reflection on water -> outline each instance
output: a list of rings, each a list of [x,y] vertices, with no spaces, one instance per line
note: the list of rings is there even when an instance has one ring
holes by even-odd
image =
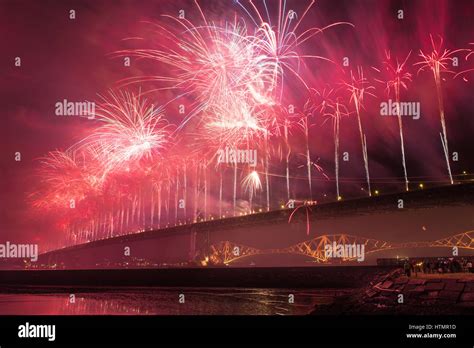
[[[332,302],[334,297],[346,290],[303,290],[293,291],[281,289],[241,289],[165,288],[129,288],[125,289],[75,292],[75,303],[70,303],[70,294],[63,292],[53,292],[45,293],[45,289],[31,293],[0,294],[0,315],[302,315],[307,313],[319,304],[326,304]],[[289,303],[289,294],[294,294],[294,303]],[[184,303],[179,302],[179,295],[184,293]]]

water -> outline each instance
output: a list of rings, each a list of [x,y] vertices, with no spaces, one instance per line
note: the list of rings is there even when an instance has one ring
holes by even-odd
[[[66,292],[43,288],[25,293],[16,293],[0,294],[0,315],[305,315],[318,305],[331,303],[337,295],[341,295],[348,290],[326,289],[291,290],[279,289],[240,289],[192,288],[152,288],[90,289],[75,292],[75,303],[70,303],[70,294]],[[289,304],[289,294],[294,294],[294,304]],[[179,294],[184,294],[184,303],[179,303]]]

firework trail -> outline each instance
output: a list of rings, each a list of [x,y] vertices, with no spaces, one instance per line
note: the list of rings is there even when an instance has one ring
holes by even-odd
[[[455,75],[454,78],[456,78],[459,76],[463,76],[463,80],[466,82],[468,82],[468,79],[464,76],[466,73],[474,71],[474,68],[472,68],[460,72]],[[474,49],[473,49],[470,48],[465,50],[469,53],[467,53],[465,58],[466,62],[473,53],[474,55]],[[469,45],[474,45],[474,43],[469,43]]]
[[[207,170],[207,164],[205,163],[203,164],[202,165],[202,170],[204,178],[204,216],[204,220],[207,220],[207,203],[208,189]]]
[[[237,214],[237,205],[236,201],[237,191],[237,163],[234,164],[233,189],[233,211],[235,217]]]
[[[286,177],[287,197],[288,202],[290,198],[290,182],[289,175],[290,177],[289,166],[289,162],[291,154],[291,147],[289,143],[289,123],[286,119],[285,121],[284,128],[284,137],[287,151],[285,156],[286,170]]]
[[[296,126],[300,127],[303,132],[305,141],[305,153],[301,155],[305,158],[306,162],[307,177],[309,193],[309,201],[313,201],[312,178],[313,171],[312,170],[313,167],[327,179],[329,179],[324,172],[323,168],[317,164],[318,160],[312,162],[310,149],[309,144],[309,133],[311,125],[311,118],[314,117],[314,112],[318,110],[322,113],[326,104],[325,100],[321,102],[321,104],[315,106],[315,98],[326,98],[326,90],[321,95],[316,89],[311,89],[312,95],[306,102],[301,113],[299,113],[299,119]],[[301,168],[302,166],[297,167]]]
[[[333,89],[328,90],[330,91],[323,90],[323,92],[318,94],[323,100],[320,106],[321,113],[325,116],[329,117],[332,121],[333,125],[333,131],[335,155],[335,170],[336,186],[337,200],[341,200],[342,196],[340,195],[339,180],[339,155],[340,133],[340,124],[342,117],[350,115],[349,111],[343,102],[343,98],[337,95],[337,91]]]
[[[401,91],[402,89],[407,90],[409,84],[412,80],[412,74],[406,71],[406,64],[411,54],[411,52],[407,55],[404,61],[401,64],[398,59],[393,60],[390,51],[386,51],[385,54],[386,59],[383,63],[384,68],[389,78],[385,80],[375,80],[384,83],[386,86],[387,95],[390,96],[391,92],[393,91],[394,96],[397,107],[397,116],[399,128],[400,141],[402,157],[402,164],[404,172],[405,186],[407,192],[409,189],[409,184],[406,165],[405,154],[405,145],[402,119],[400,107]],[[379,72],[381,71],[375,68],[373,68]]]
[[[305,153],[307,172],[309,195],[310,200],[314,199],[313,198],[312,189],[312,164],[311,155],[309,147],[309,139],[310,119],[313,115],[314,109],[310,100],[305,103],[303,110],[300,115],[300,119],[298,123],[299,126],[302,130],[304,134],[305,140]]]
[[[266,193],[266,210],[270,212],[270,193],[269,162],[269,133],[265,131],[264,138],[264,155],[265,153],[264,160],[265,175]]]
[[[370,92],[374,87],[369,85],[369,83],[365,77],[363,71],[362,67],[358,67],[357,76],[355,76],[351,70],[350,82],[343,83],[350,94],[350,103],[353,103],[357,116],[360,139],[361,143],[365,169],[366,173],[367,187],[369,196],[371,196],[370,178],[366,137],[363,131],[362,123],[361,118],[361,110],[363,107],[364,99],[365,95],[375,96]]]
[[[287,200],[288,202],[290,199],[290,170],[289,166],[292,150],[290,142],[290,138],[292,127],[299,125],[295,121],[297,117],[294,117],[293,112],[289,112],[289,108],[280,107],[278,110],[278,115],[279,117],[277,121],[278,126],[276,127],[277,135],[281,137],[282,135],[283,137],[285,152],[280,145],[279,149],[279,153],[280,161],[284,156],[285,160],[285,164],[286,168],[285,173],[286,180]]]
[[[223,198],[223,170],[224,169],[220,168],[219,173],[219,218],[222,218],[222,214]]]
[[[162,209],[162,181],[160,178],[159,180],[155,180],[153,183],[153,188],[152,193],[155,192],[156,194],[156,201],[157,221],[157,225],[158,229],[161,228],[162,217],[161,213]]]
[[[176,183],[175,190],[174,204],[175,208],[175,215],[174,217],[175,227],[178,223],[178,216],[179,198],[179,185],[180,181],[179,179],[180,177],[179,168],[180,167],[176,166],[176,169],[175,185]]]
[[[304,201],[304,202],[296,207],[289,216],[288,223],[292,223],[291,222],[295,214],[299,209],[303,209],[305,210],[306,220],[306,233],[309,237],[310,231],[310,219],[309,217],[312,212],[311,206],[317,204],[317,202],[315,201]]]
[[[187,170],[187,165],[186,161],[183,161],[183,184],[183,188],[184,210],[184,218],[185,224],[187,221],[187,187],[188,183]]]
[[[450,73],[454,74],[454,72],[449,69],[448,65],[453,63],[454,54],[465,51],[470,51],[467,49],[458,49],[454,50],[442,49],[443,45],[443,39],[440,35],[438,44],[436,44],[432,35],[430,35],[432,50],[430,53],[425,53],[420,49],[419,55],[422,59],[414,65],[420,65],[418,73],[425,70],[431,70],[435,82],[437,95],[442,132],[440,136],[443,148],[449,176],[451,184],[454,184],[450,164],[448,142],[445,118],[445,114],[441,83],[442,81],[442,73]]]

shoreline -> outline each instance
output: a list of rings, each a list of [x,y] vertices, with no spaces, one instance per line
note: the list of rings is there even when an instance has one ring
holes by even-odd
[[[409,277],[405,276],[402,269],[396,269],[381,276],[377,276],[367,285],[357,290],[352,294],[337,297],[332,304],[317,306],[308,314],[315,315],[433,315],[472,315],[474,308],[474,274],[470,273],[425,274]]]
[[[138,286],[145,287],[149,286],[174,287],[218,287],[255,288],[321,288],[348,288],[357,289],[367,284],[374,276],[385,273],[392,268],[384,266],[324,266],[322,267],[298,267],[236,268],[231,267],[221,268],[193,268],[171,269],[123,269],[79,270],[26,270],[0,271],[0,291],[7,286],[19,288],[27,286],[73,287],[129,287]]]

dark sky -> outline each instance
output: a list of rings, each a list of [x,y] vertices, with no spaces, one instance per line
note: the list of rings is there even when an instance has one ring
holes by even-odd
[[[160,39],[145,22],[159,22],[164,20],[160,15],[184,9],[193,21],[199,22],[200,18],[192,1],[149,0],[110,1],[0,0],[0,95],[2,100],[0,135],[1,152],[0,165],[0,240],[41,241],[51,238],[55,221],[32,214],[25,196],[35,188],[37,159],[55,149],[65,150],[85,136],[95,126],[94,121],[73,117],[56,117],[53,104],[61,100],[95,100],[97,95],[117,86],[117,81],[127,77],[140,76],[164,70],[146,62],[133,61],[131,67],[124,67],[119,59],[112,58],[110,54],[121,49],[139,47]],[[352,66],[363,65],[370,75],[372,66],[380,66],[384,50],[389,49],[402,59],[412,50],[410,65],[418,59],[418,49],[430,49],[429,34],[444,36],[447,49],[464,48],[474,41],[473,1],[414,0],[410,1],[364,0],[318,0],[301,27],[324,26],[337,21],[352,22],[356,27],[341,26],[330,30],[303,45],[302,50],[314,48],[318,53],[339,62],[345,56],[350,57]],[[414,80],[405,96],[406,100],[421,102],[421,120],[405,120],[407,163],[410,176],[428,176],[433,180],[445,180],[446,170],[439,139],[440,126],[433,79],[429,71],[416,76],[416,68],[410,67]],[[460,161],[453,165],[453,173],[472,172],[474,164],[471,153],[474,127],[472,97],[474,80],[472,73],[466,75],[468,81],[448,79],[443,86],[450,150],[460,152]],[[389,123],[376,115],[381,99],[368,99],[365,118],[373,178],[401,177],[398,131],[395,119]],[[341,168],[341,177],[363,177],[363,170],[354,117],[343,121],[341,131],[341,151],[353,152],[356,164]],[[331,125],[319,118],[313,131],[312,150],[332,177],[333,173],[333,142]],[[230,0],[201,1],[205,14],[213,21],[232,20],[234,13],[245,16],[240,7]],[[307,81],[318,85],[339,80],[339,75],[331,64],[309,62],[300,67]],[[296,103],[301,103],[304,97],[295,81],[290,81],[290,98]],[[460,70],[473,68],[474,55],[466,62],[460,54]],[[307,2],[300,0],[289,0],[288,4],[301,12]],[[123,39],[137,36],[144,37],[144,43],[134,43]],[[395,15],[398,9],[403,9],[405,18],[399,21]],[[76,20],[69,20],[69,9],[76,10]],[[322,192],[333,192],[332,184],[320,188]],[[14,67],[14,57],[21,57],[21,67]],[[21,152],[21,162],[15,161],[15,152]],[[277,1],[267,0],[274,9]],[[166,99],[170,95],[160,94],[160,100]],[[354,190],[348,183],[345,189]],[[142,89],[151,88],[145,84]]]

